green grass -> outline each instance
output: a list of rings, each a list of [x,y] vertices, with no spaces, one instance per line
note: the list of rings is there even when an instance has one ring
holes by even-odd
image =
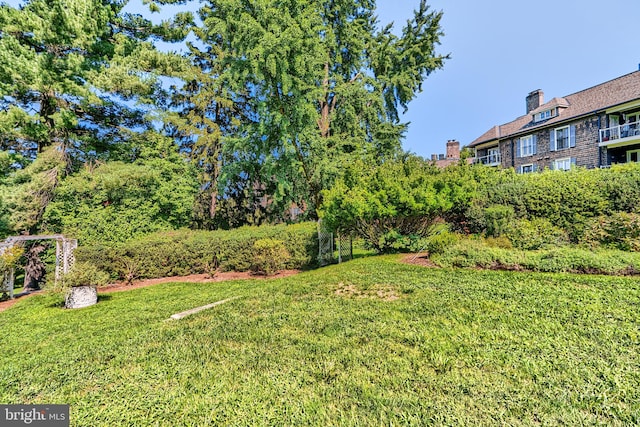
[[[371,426],[386,425],[631,425],[640,424],[640,283],[634,278],[437,269],[401,265],[394,256],[364,258],[282,279],[204,284],[166,284],[104,296],[96,307],[72,311],[60,309],[60,297],[49,295],[29,297],[0,315],[0,403],[70,403],[72,425],[92,426],[319,425]],[[234,296],[241,298],[179,321],[166,321],[171,314]]]

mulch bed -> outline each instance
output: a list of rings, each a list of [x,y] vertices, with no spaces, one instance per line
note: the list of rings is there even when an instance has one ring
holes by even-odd
[[[440,268],[428,258],[428,254],[422,253],[417,254],[406,254],[401,258],[401,262],[408,264],[421,266],[425,267],[436,268]]]
[[[285,270],[271,276],[258,275],[247,272],[221,272],[212,277],[206,274],[196,274],[185,276],[178,276],[161,278],[138,280],[130,284],[123,282],[112,284],[98,288],[99,294],[126,291],[162,283],[176,282],[205,283],[217,282],[233,280],[254,279],[279,278],[286,277],[299,273],[301,270]],[[418,254],[406,254],[401,258],[401,262],[409,264],[432,268],[439,268],[429,259],[427,254],[420,253]],[[0,302],[0,312],[6,310],[21,299],[40,293],[45,291],[39,291],[30,294],[24,295],[12,300]]]
[[[284,270],[272,276],[257,275],[249,272],[221,272],[212,277],[207,274],[199,274],[140,280],[134,281],[130,284],[123,282],[112,284],[98,288],[98,294],[126,291],[162,283],[176,282],[205,283],[219,282],[232,280],[255,279],[270,279],[287,277],[299,273],[301,270]],[[0,302],[0,312],[5,310],[24,298],[44,292],[45,291],[38,291],[32,293],[20,296],[15,299]]]

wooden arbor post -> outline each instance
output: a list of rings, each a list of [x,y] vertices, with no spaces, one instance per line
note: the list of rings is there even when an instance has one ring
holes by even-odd
[[[78,247],[78,243],[76,239],[70,239],[60,234],[52,235],[12,236],[7,238],[4,243],[0,243],[0,256],[7,249],[12,247],[18,242],[22,241],[45,240],[56,240],[56,255],[55,278],[56,282],[61,279],[62,275],[68,273],[75,262],[74,250]],[[14,297],[15,268],[13,268],[9,271],[4,273],[1,285],[0,292],[8,292],[10,299]]]
[[[62,238],[56,238],[56,259],[55,278],[56,282],[61,279],[62,275],[68,273],[73,266],[75,262],[74,250],[76,249],[78,245],[77,240],[73,239]]]
[[[15,268],[11,267],[8,271],[3,272],[2,280],[0,283],[0,294],[8,293],[10,299],[13,299],[14,295]]]

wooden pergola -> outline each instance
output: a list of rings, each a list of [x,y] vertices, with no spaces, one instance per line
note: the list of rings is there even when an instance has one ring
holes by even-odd
[[[67,273],[73,265],[75,261],[74,252],[78,245],[77,240],[68,238],[61,234],[56,234],[52,235],[39,235],[9,236],[4,242],[0,242],[0,256],[8,249],[20,242],[39,240],[56,240],[56,257],[55,278],[56,282],[61,278],[63,274]],[[15,268],[11,268],[10,271],[4,272],[0,289],[0,293],[7,292],[12,300],[14,296]]]

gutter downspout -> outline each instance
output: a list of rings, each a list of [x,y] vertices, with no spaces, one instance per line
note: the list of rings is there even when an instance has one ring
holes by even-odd
[[[510,143],[511,145],[511,167],[514,167],[515,169],[515,154],[514,147],[515,149],[514,139],[511,139]]]
[[[602,160],[602,151],[603,151],[602,147],[598,146],[598,168],[601,168],[603,165]],[[597,113],[597,120],[598,134],[598,138],[596,142],[598,145],[599,141],[599,138],[601,126],[601,115]]]

